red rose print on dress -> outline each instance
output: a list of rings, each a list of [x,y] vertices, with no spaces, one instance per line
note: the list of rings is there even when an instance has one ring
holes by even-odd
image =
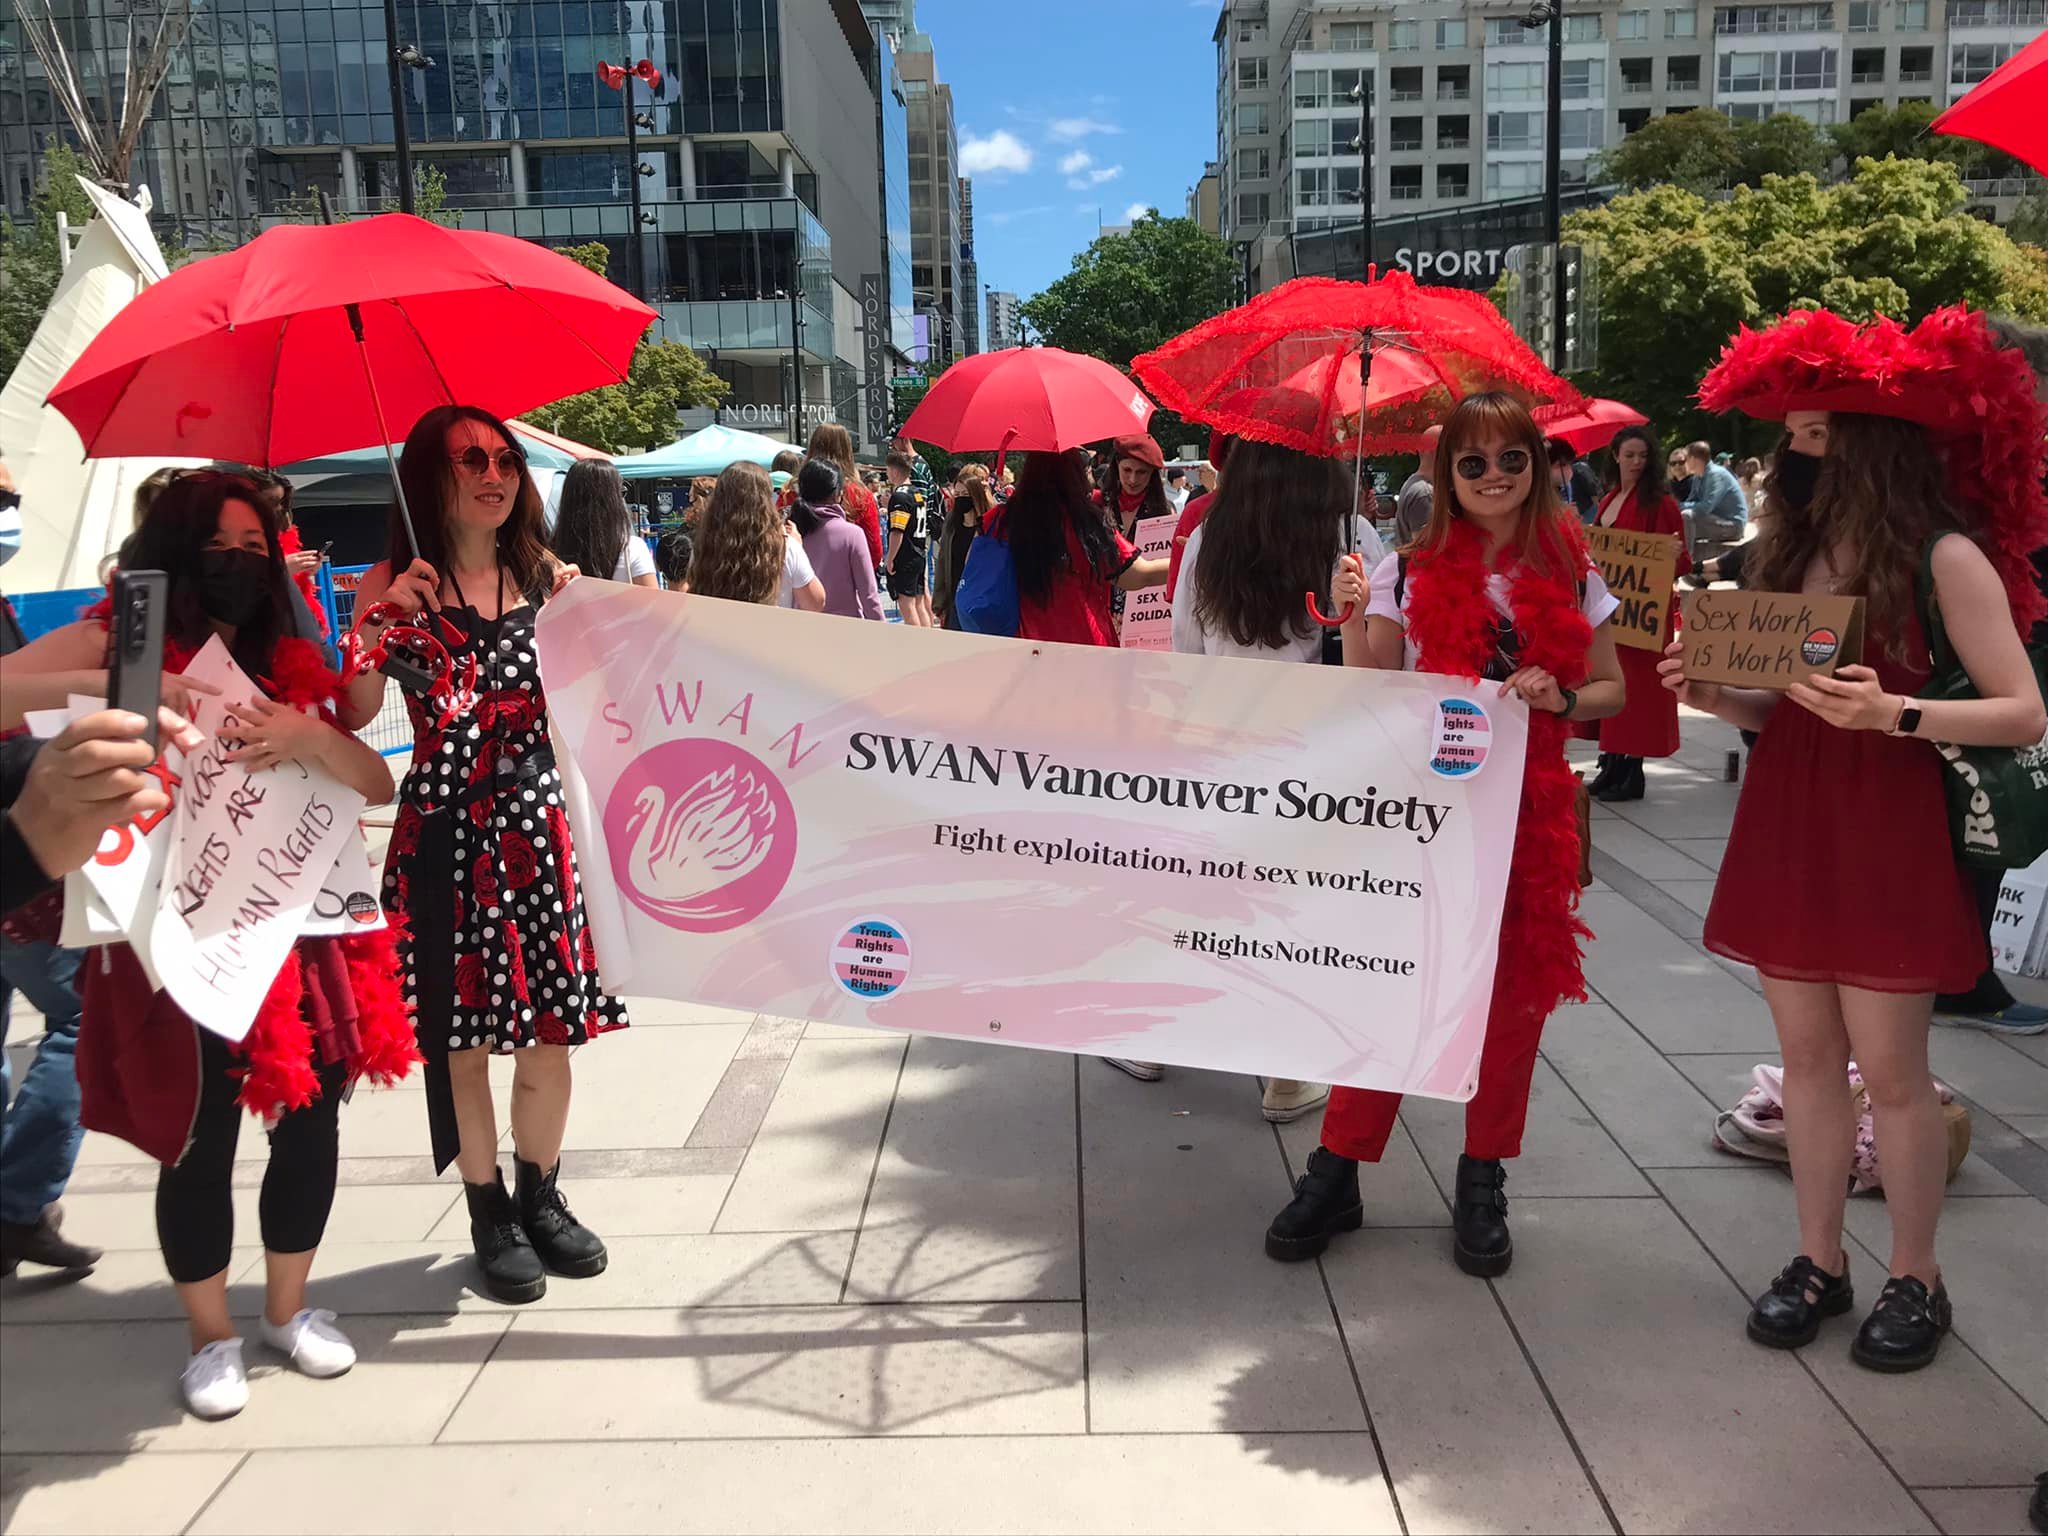
[[[486,965],[484,958],[478,954],[466,954],[456,961],[455,978],[458,1001],[461,1006],[473,1008],[482,1006],[485,999]]]
[[[574,1037],[570,1026],[555,1014],[543,1014],[538,1017],[535,1028],[536,1037],[542,1045],[569,1045]]]
[[[478,709],[478,721],[486,731],[495,730],[502,725],[516,731],[530,730],[539,718],[540,712],[536,699],[525,691],[516,689],[494,692],[481,699]]]
[[[782,892],[794,867],[797,836],[795,808],[781,782],[763,761],[733,743],[713,736],[664,741],[643,753],[617,778],[605,809],[604,830],[619,887],[634,905],[666,926],[686,932],[713,933],[739,927],[762,915]]]
[[[417,851],[421,828],[419,815],[412,807],[406,807],[401,813],[392,835],[388,855],[395,857],[410,856]]]
[[[551,847],[563,890],[562,899],[564,911],[570,910],[577,897],[577,882],[568,823],[561,808],[550,806],[546,817]]]
[[[581,929],[579,936],[580,968],[582,972],[589,974],[597,974],[598,964],[593,935],[587,925]]]
[[[489,851],[478,856],[472,868],[472,884],[476,900],[482,908],[496,905],[499,895],[497,876]]]
[[[504,925],[503,932],[509,960],[509,975],[514,997],[521,1002],[530,1002],[527,980],[519,932],[515,925],[509,922]]]
[[[553,935],[561,965],[566,972],[574,975],[578,969],[578,960],[575,947],[566,928],[557,928]]]
[[[531,842],[519,832],[508,830],[501,837],[499,850],[507,884],[514,890],[523,889],[533,883],[538,873],[537,857]]]

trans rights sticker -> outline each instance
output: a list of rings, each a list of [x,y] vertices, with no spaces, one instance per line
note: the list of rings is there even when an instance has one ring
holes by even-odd
[[[1432,772],[1443,778],[1456,780],[1476,777],[1486,761],[1491,747],[1491,725],[1484,709],[1479,703],[1460,698],[1446,698],[1438,702],[1429,766]]]
[[[862,1001],[875,1001],[891,996],[907,982],[910,969],[910,946],[901,925],[885,918],[869,917],[854,922],[834,944],[831,959],[832,971],[841,988]]]

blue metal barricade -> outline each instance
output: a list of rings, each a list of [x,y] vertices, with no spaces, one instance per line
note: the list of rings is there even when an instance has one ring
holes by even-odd
[[[413,743],[413,733],[403,691],[394,686],[387,686],[381,712],[357,734],[381,754],[388,757],[410,753]],[[357,587],[368,566],[336,567],[323,564],[320,575],[320,593],[328,608],[334,634],[339,638],[354,625]]]

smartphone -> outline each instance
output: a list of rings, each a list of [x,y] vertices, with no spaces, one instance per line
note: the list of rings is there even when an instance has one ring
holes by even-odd
[[[146,721],[145,738],[153,748],[158,747],[158,711],[160,700],[168,578],[165,572],[116,570],[112,583],[108,706],[137,714]]]
[[[328,541],[322,545],[319,553],[321,562],[324,564],[328,562],[331,551],[333,547],[333,541]]]

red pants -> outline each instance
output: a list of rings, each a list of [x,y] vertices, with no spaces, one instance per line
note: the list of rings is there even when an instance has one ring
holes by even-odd
[[[1545,1015],[1491,1016],[1482,1050],[1477,1092],[1466,1108],[1465,1154],[1488,1160],[1512,1158],[1520,1153],[1532,1077]],[[1379,1162],[1393,1129],[1402,1096],[1396,1093],[1337,1086],[1331,1090],[1322,1124],[1321,1143],[1328,1150],[1358,1161]]]

